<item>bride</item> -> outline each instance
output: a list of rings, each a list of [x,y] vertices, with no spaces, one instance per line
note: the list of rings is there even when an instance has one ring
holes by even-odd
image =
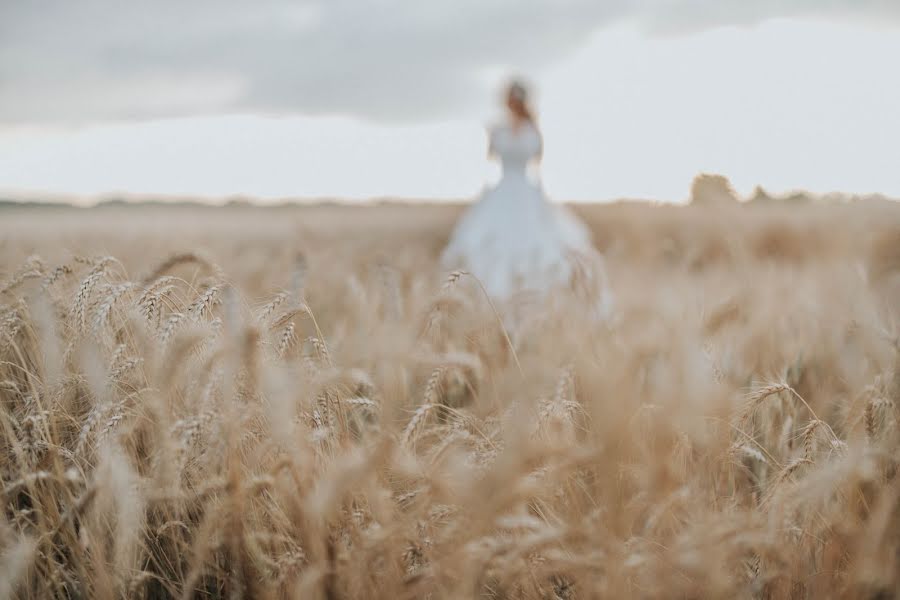
[[[496,186],[489,190],[461,217],[441,258],[445,268],[464,268],[477,277],[490,295],[500,301],[510,299],[519,292],[548,292],[572,285],[576,273],[592,275],[594,287],[603,286],[599,291],[598,308],[604,316],[608,313],[610,300],[606,287],[602,259],[592,245],[589,231],[584,224],[562,206],[554,205],[547,200],[540,186],[529,179],[527,172],[529,164],[538,162],[542,153],[542,139],[529,107],[527,88],[522,83],[513,82],[506,91],[507,122],[491,130],[489,134],[489,157],[499,157],[502,167],[502,178]]]

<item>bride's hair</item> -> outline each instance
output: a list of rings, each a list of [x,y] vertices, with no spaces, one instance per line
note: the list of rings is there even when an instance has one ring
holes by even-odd
[[[506,104],[510,111],[524,120],[533,123],[534,119],[529,103],[529,94],[528,89],[522,81],[518,80],[514,80],[507,86],[506,99]]]

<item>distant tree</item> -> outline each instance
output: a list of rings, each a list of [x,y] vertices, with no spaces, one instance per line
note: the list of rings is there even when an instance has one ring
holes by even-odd
[[[714,206],[730,204],[736,204],[740,201],[729,180],[725,177],[721,175],[711,174],[700,174],[694,178],[691,188],[691,204],[706,206]]]
[[[766,203],[771,202],[775,200],[762,186],[758,185],[755,188],[753,193],[749,200],[750,202],[757,203]]]
[[[805,191],[795,191],[782,198],[782,201],[787,204],[808,204],[813,202],[817,199]]]

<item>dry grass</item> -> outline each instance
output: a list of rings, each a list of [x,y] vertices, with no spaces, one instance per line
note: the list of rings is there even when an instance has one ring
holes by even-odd
[[[897,235],[900,207],[861,205],[824,207],[581,207],[605,253],[618,302],[609,322],[589,318],[578,294],[492,307],[469,275],[440,273],[435,263],[457,208],[151,209],[88,211],[7,211],[0,222],[0,493],[0,598],[673,598],[887,598],[900,596],[900,459]]]

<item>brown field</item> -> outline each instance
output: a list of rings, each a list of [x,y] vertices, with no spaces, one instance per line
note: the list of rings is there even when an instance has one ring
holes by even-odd
[[[0,598],[885,598],[900,597],[900,218],[900,203],[860,202],[834,205],[683,207],[628,204],[578,207],[606,256],[617,308],[608,323],[587,319],[579,293],[561,294],[552,304],[522,303],[516,332],[505,329],[507,306],[492,307],[469,276],[448,280],[435,263],[460,207],[424,206],[249,208],[129,207],[0,209],[0,431],[3,510],[0,514]]]

